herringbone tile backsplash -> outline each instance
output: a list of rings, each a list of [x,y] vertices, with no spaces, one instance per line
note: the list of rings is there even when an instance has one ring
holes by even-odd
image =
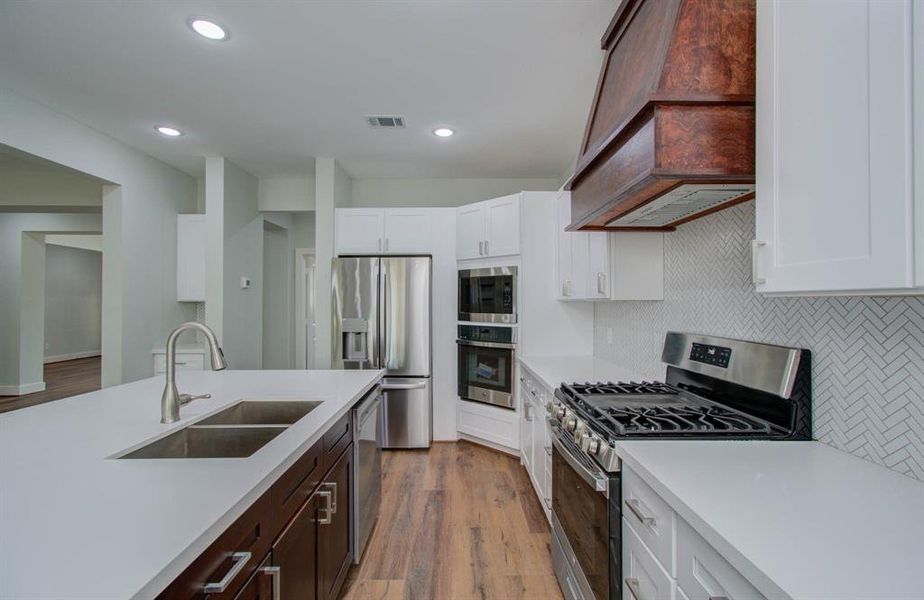
[[[664,368],[659,359],[665,331],[674,330],[711,334],[807,348],[813,352],[814,438],[917,479],[924,480],[924,297],[820,297],[788,298],[766,297],[754,293],[750,280],[750,241],[754,236],[754,205],[749,202],[684,225],[665,236],[665,301],[598,303],[595,308],[595,355],[622,364],[649,378],[663,378]],[[607,328],[612,328],[613,343],[607,343]]]

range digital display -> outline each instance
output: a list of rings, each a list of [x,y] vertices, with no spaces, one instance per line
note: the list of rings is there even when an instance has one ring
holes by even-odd
[[[694,343],[693,342],[689,357],[690,360],[706,364],[723,368],[727,368],[731,357],[731,349],[727,347]]]

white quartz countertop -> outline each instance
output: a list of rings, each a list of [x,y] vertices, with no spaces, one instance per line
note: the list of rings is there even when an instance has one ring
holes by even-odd
[[[212,398],[197,400],[181,408],[181,421],[171,425],[160,425],[160,397],[165,379],[161,376],[0,415],[0,598],[71,598],[116,599],[153,597],[174,579],[288,467],[382,377],[382,371],[184,371],[178,374],[178,386],[183,393],[212,393]],[[299,399],[323,401],[321,405],[248,458],[212,459],[114,459],[108,457],[182,427],[241,399]]]
[[[617,446],[624,465],[636,472],[669,503],[671,507],[768,598],[811,599],[924,599],[924,483],[816,442],[678,441],[623,441]]]
[[[641,380],[639,376],[629,369],[608,361],[587,355],[588,356],[519,356],[520,362],[542,381],[546,387],[553,390],[559,387],[562,382],[571,383],[581,382],[620,381]]]

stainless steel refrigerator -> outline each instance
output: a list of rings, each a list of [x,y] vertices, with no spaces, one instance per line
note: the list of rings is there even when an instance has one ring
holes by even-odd
[[[382,425],[383,448],[427,448],[432,442],[431,336],[431,259],[427,257],[387,257],[350,257],[334,259],[332,272],[333,348],[333,368],[352,369],[387,369],[383,384]]]

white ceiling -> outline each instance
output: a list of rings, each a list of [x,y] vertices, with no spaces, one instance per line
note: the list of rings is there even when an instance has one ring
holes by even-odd
[[[221,2],[0,0],[0,83],[189,172],[199,173],[204,155],[224,155],[258,175],[292,174],[312,167],[315,156],[334,156],[352,177],[559,177],[566,173],[577,154],[602,55],[598,41],[618,3],[614,0],[345,0]],[[193,16],[208,16],[226,25],[232,37],[224,42],[210,42],[191,33],[185,22]],[[371,130],[362,117],[368,114],[398,114],[407,118],[407,130]],[[165,139],[152,132],[154,124],[172,124],[187,133],[179,139]],[[431,129],[441,124],[455,128],[459,134],[446,140],[432,136]]]

